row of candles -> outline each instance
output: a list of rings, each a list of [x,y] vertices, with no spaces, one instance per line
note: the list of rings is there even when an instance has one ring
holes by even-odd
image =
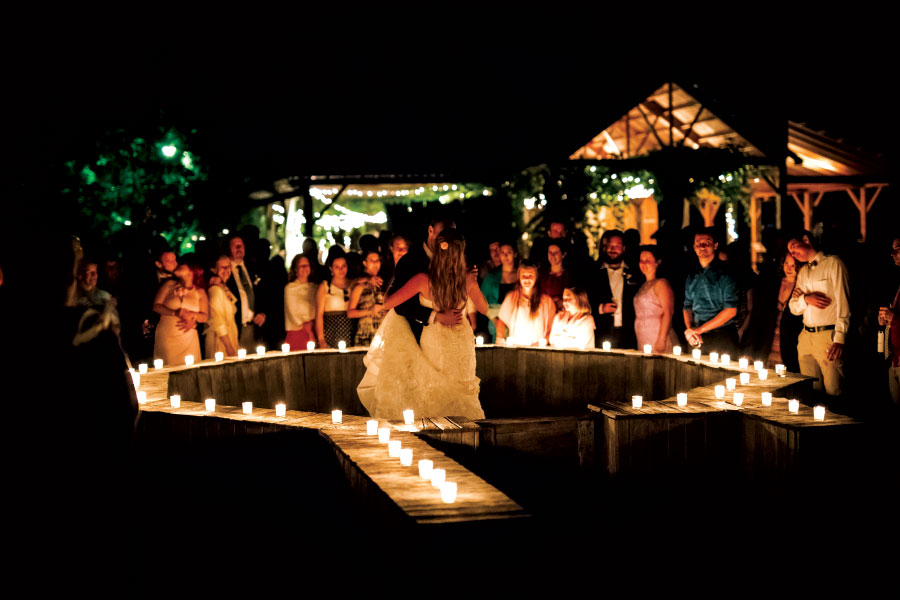
[[[716,399],[725,399],[726,387],[728,390],[735,390],[735,379],[730,378],[726,380],[726,386],[718,385],[714,386]],[[813,411],[815,420],[820,421],[824,421],[825,417],[825,407],[820,405],[815,407]],[[771,392],[762,392],[761,397],[761,405],[767,407],[771,407],[773,397]],[[678,407],[686,407],[688,403],[688,398],[687,393],[681,392],[676,395],[676,399]],[[791,398],[788,402],[788,409],[791,414],[799,414],[799,401]],[[735,406],[742,406],[744,399],[744,393],[740,392],[734,391],[732,399]],[[632,408],[642,408],[643,399],[641,395],[632,395]]]
[[[189,354],[184,356],[185,366],[192,366],[195,362],[195,357]],[[145,362],[138,365],[138,374],[146,374],[150,368]],[[263,356],[268,352],[265,346],[260,345],[256,347],[256,355]],[[245,359],[247,356],[247,350],[243,348],[237,349],[237,359]],[[163,368],[164,364],[163,359],[156,359],[153,361],[154,369],[158,370]],[[224,360],[225,356],[223,352],[219,351],[214,354],[214,358],[215,362],[220,362]],[[342,340],[338,342],[338,350],[344,352],[348,349],[345,341]],[[286,354],[291,351],[289,344],[286,343],[281,346],[282,353]],[[307,343],[307,350],[311,351],[315,350],[315,342],[311,341]]]

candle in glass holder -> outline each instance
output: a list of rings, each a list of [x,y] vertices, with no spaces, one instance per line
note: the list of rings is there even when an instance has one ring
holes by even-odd
[[[758,371],[764,368],[764,364],[763,361],[754,361],[753,365],[754,371]]]
[[[285,417],[286,415],[286,405],[283,403],[277,403],[275,407],[276,415],[278,417]]]
[[[377,429],[379,443],[388,443],[390,439],[390,435],[391,429],[386,427],[382,427]]]
[[[253,407],[252,402],[248,401],[244,401],[246,402],[242,402],[242,410],[243,414],[247,414],[248,415],[252,414],[252,411]]]
[[[441,484],[445,481],[446,477],[446,473],[445,469],[437,468],[433,468],[431,472],[431,483],[433,487],[439,488]]]
[[[170,406],[173,408],[180,408],[181,404],[181,396],[176,394],[170,397]]]
[[[143,363],[139,364],[138,372],[141,374],[146,374],[148,371],[148,366],[146,363]]]
[[[546,347],[548,342],[546,338],[542,338],[538,340],[538,346],[541,347]]]
[[[768,369],[763,368],[758,371],[758,376],[761,381],[763,381],[767,380],[768,373]]]
[[[814,419],[818,421],[824,421],[825,417],[825,407],[821,405],[814,407]]]
[[[739,368],[743,369],[747,369],[749,365],[749,359],[745,357],[743,357],[739,359]]]
[[[413,452],[411,448],[403,448],[400,452],[400,457],[401,465],[407,467],[412,465],[413,457]]]
[[[334,424],[338,424],[342,423],[342,411],[338,409],[336,409],[332,411],[332,423]]]
[[[215,411],[216,402],[215,399],[209,398],[205,400],[205,408],[207,412],[211,412]]]
[[[683,407],[687,405],[687,394],[682,392],[683,393],[678,393],[676,397],[677,399],[677,403],[679,407]]]
[[[403,411],[404,425],[412,425],[414,420],[414,411],[411,409],[407,409]]]
[[[736,390],[736,386],[737,380],[733,378],[727,378],[726,381],[726,386],[727,390],[732,391]]]
[[[225,359],[224,358],[224,352],[218,351],[219,352],[215,352],[214,356],[215,362],[220,362]]]
[[[283,345],[282,343],[281,349],[283,353],[289,353],[290,351],[290,344],[286,343],[284,343]]]
[[[401,444],[400,440],[390,440],[388,444],[388,451],[389,457],[393,458],[397,458],[400,456]]]
[[[785,365],[781,364],[776,364],[775,366],[775,370],[776,374],[783,377],[786,373],[786,369]]]
[[[256,347],[256,351],[257,355],[261,356],[265,355],[266,351],[266,347],[261,345]]]
[[[315,342],[311,341],[308,341],[306,347],[308,351],[311,351],[315,349]]]
[[[718,399],[723,399],[725,395],[725,386],[720,385],[716,385],[714,389],[715,391],[715,398]]]
[[[741,406],[743,402],[744,398],[744,394],[741,392],[735,392],[733,395],[733,403],[737,406]]]
[[[700,360],[702,356],[702,353],[700,349],[695,349],[693,350],[692,351],[692,355],[693,359],[698,360]]]
[[[163,368],[164,364],[164,363],[163,359],[155,359],[154,362],[154,368],[158,370]]]
[[[642,396],[638,395],[633,395],[632,398],[632,404],[633,408],[641,408],[642,406]]]
[[[611,343],[608,341],[604,341],[602,344],[602,349],[605,351],[610,351],[611,349]]]
[[[793,413],[794,414],[798,414],[799,410],[799,401],[795,399],[790,399],[788,405],[789,403],[789,412]]]
[[[186,355],[184,358],[185,365],[188,366],[192,366],[194,363],[194,356],[192,355]]]
[[[761,401],[763,406],[767,406],[767,407],[772,405],[772,393],[770,392],[762,392],[761,397]]]
[[[445,503],[454,503],[457,495],[457,484],[454,482],[450,482],[446,481],[441,484],[440,488],[442,501]]]
[[[644,344],[643,347],[643,352],[646,354],[651,354],[652,352],[652,345],[650,344]]]
[[[241,348],[237,350],[237,356],[239,359],[243,359],[246,357],[247,353],[246,349],[242,348]]]
[[[722,354],[720,360],[721,364],[726,366],[730,365],[730,355],[726,354]]]
[[[484,344],[484,337],[482,336],[476,336],[475,340],[477,346],[480,346]]]
[[[740,384],[745,385],[749,384],[750,378],[750,374],[745,372],[739,375],[740,379]]]
[[[133,369],[131,369],[130,372],[135,389],[139,389],[138,388],[140,384],[140,374],[136,371]]]
[[[367,435],[378,435],[378,420],[367,420],[366,425],[367,431]]]
[[[682,350],[680,346],[674,346],[673,349],[673,355],[678,356],[680,356],[682,352]]]
[[[719,358],[719,354],[716,352],[710,352],[709,357],[709,361],[713,363],[717,363]]]
[[[147,400],[146,391],[137,391],[136,394],[138,403],[141,404],[146,403]]]
[[[346,351],[347,345],[345,341],[341,339],[338,343],[338,350],[341,351]]]
[[[515,338],[512,336],[510,336],[506,338],[506,345],[509,346],[514,346],[516,342]]]
[[[418,461],[419,475],[421,479],[430,480],[433,467],[433,461],[429,459],[422,459]]]

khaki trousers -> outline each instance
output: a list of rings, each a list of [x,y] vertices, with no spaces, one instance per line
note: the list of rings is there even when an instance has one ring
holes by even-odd
[[[841,394],[843,381],[843,360],[829,361],[826,357],[828,349],[832,343],[833,330],[822,331],[813,333],[804,329],[799,335],[797,348],[798,352],[798,360],[801,373],[819,379],[814,385],[814,389],[820,390],[824,389],[829,396],[837,396]]]

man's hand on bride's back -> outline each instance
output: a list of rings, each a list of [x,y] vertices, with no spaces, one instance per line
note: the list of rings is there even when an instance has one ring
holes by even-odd
[[[452,327],[462,323],[462,309],[457,309],[455,310],[446,310],[437,312],[435,316],[435,321],[447,327]]]

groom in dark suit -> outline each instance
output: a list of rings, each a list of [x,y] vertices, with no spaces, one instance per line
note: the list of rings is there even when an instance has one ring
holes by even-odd
[[[444,214],[436,214],[430,223],[426,241],[419,247],[414,246],[402,257],[396,266],[394,276],[388,288],[387,295],[389,296],[397,291],[415,275],[428,272],[431,258],[434,252],[434,241],[443,229],[456,226],[453,219]],[[395,308],[395,312],[407,320],[418,343],[424,326],[437,322],[447,326],[455,326],[462,322],[462,310],[449,310],[441,311],[433,310],[421,305],[417,294]]]
[[[635,294],[643,282],[643,276],[632,271],[624,261],[625,250],[624,235],[619,230],[611,230],[604,233],[601,239],[601,262],[591,283],[589,292],[596,326],[595,336],[598,341],[610,341],[613,347],[618,348],[634,349],[637,343],[634,328],[635,315],[633,302]]]

